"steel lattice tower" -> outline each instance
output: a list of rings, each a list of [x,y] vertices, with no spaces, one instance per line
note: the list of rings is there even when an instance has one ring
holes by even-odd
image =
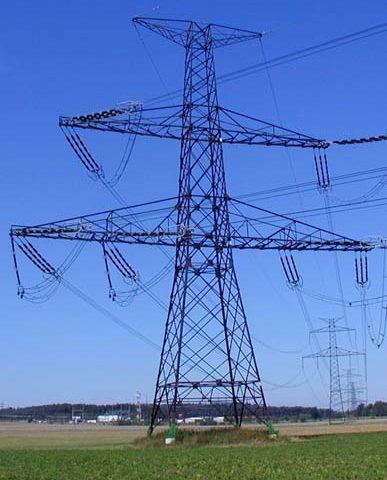
[[[319,334],[323,333],[328,334],[329,344],[328,348],[319,351],[303,357],[304,358],[329,358],[329,377],[330,381],[329,396],[329,419],[330,423],[335,419],[335,414],[339,413],[345,420],[345,410],[339,359],[341,357],[349,357],[363,355],[363,353],[347,350],[338,346],[337,341],[337,333],[342,332],[350,332],[355,330],[353,329],[337,325],[339,319],[330,318],[326,320],[328,325],[319,329],[313,330],[309,333],[314,334]]]
[[[347,413],[354,412],[359,404],[365,402],[361,399],[365,397],[364,396],[365,389],[361,384],[362,375],[355,373],[354,369],[351,368],[346,370],[345,379],[346,387],[343,391],[346,395]]]
[[[228,201],[221,138],[221,130],[214,60],[214,49],[216,45],[210,25],[203,27],[192,21],[181,40],[185,53],[185,67],[183,101],[178,216],[177,224],[186,232],[200,231],[210,215],[212,227],[211,248],[204,249],[188,235],[182,234],[176,245],[175,272],[157,381],[151,425],[156,423],[160,408],[174,423],[179,405],[206,401],[229,405],[228,415],[233,417],[235,425],[241,425],[245,406],[266,407],[259,375],[234,266],[232,250],[229,245],[221,245],[221,239],[231,237]],[[208,141],[198,141],[192,137],[191,130],[197,126],[204,127],[208,132]],[[188,326],[184,319],[188,313],[195,321],[195,330]],[[222,39],[230,43],[234,38],[227,35]],[[168,37],[170,31],[163,29],[160,33]]]
[[[178,195],[175,199],[169,199],[67,219],[36,226],[15,226],[10,230],[20,296],[24,295],[17,262],[16,247],[46,275],[64,282],[62,272],[43,257],[29,239],[44,238],[101,243],[111,288],[110,268],[115,268],[124,277],[138,282],[135,272],[118,248],[119,244],[140,244],[175,248],[174,275],[156,385],[150,432],[163,416],[171,423],[175,422],[180,411],[195,406],[210,405],[217,414],[225,415],[238,427],[247,413],[264,420],[266,405],[233,260],[233,250],[280,250],[283,266],[294,281],[292,250],[343,251],[363,252],[373,249],[376,245],[335,234],[306,223],[256,207],[231,197],[227,192],[223,156],[223,144],[233,144],[301,148],[308,148],[324,154],[329,145],[327,141],[284,128],[223,107],[218,101],[214,56],[214,49],[248,40],[259,39],[262,34],[215,25],[204,25],[188,21],[135,18],[134,22],[167,38],[185,49],[185,63],[183,104],[175,106],[144,109],[137,104],[123,105],[101,112],[73,117],[60,117],[60,124],[69,143],[88,171],[104,180],[103,171],[79,135],[79,131],[84,129],[178,140],[180,144],[180,169]],[[163,219],[144,224],[139,219],[136,208],[159,207],[160,202],[166,202],[169,211]],[[277,217],[275,222],[262,222],[259,216],[269,214]]]

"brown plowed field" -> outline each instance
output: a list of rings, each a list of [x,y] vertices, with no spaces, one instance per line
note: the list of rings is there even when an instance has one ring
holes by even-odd
[[[146,427],[123,427],[104,425],[90,425],[86,424],[74,425],[44,424],[12,423],[0,423],[0,448],[110,448],[126,446],[135,439],[146,435]],[[330,425],[326,422],[284,423],[275,425],[281,434],[292,437],[305,436],[315,436],[342,433],[378,432],[387,431],[387,419],[369,419],[348,422],[341,424]],[[254,428],[252,424],[245,428]],[[200,429],[209,427],[196,427]]]

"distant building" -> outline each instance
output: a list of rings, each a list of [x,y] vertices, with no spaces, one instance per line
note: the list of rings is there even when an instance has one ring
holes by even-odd
[[[217,416],[219,417],[214,417],[213,420],[216,424],[224,424],[225,422],[225,417],[223,416]]]
[[[185,424],[200,424],[205,422],[205,417],[188,417],[184,419]]]
[[[82,420],[82,416],[78,415],[73,415],[71,421],[71,423],[78,424],[78,423],[82,423],[83,419]]]
[[[99,415],[97,418],[97,422],[100,423],[111,423],[119,421],[121,418],[121,416],[116,414],[112,414],[108,415]]]

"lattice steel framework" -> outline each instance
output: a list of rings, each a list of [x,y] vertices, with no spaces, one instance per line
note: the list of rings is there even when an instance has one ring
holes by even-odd
[[[150,430],[165,416],[172,424],[183,409],[195,405],[210,405],[217,414],[228,416],[237,427],[248,412],[262,420],[265,416],[266,404],[233,261],[233,250],[251,249],[260,250],[272,249],[286,252],[294,250],[315,250],[368,251],[376,246],[342,236],[278,214],[275,221],[262,221],[258,215],[276,214],[231,198],[227,192],[223,156],[223,143],[310,148],[325,153],[326,141],[286,129],[221,107],[218,100],[213,49],[248,40],[260,38],[262,34],[213,25],[201,25],[195,22],[134,18],[135,23],[151,30],[184,47],[185,51],[185,66],[183,104],[177,106],[147,109],[135,104],[77,117],[60,117],[60,123],[72,148],[89,171],[99,175],[100,168],[79,135],[80,128],[180,140],[180,169],[178,197],[164,201],[171,208],[163,220],[148,224],[141,223],[136,215],[136,207],[118,209],[31,227],[13,226],[11,233],[14,250],[16,245],[43,273],[56,277],[61,275],[38,251],[28,238],[45,238],[97,242],[102,245],[107,269],[109,265],[118,269],[123,276],[137,280],[133,269],[118,250],[121,243],[149,245],[176,248],[174,276],[156,385]],[[152,204],[137,206],[138,209],[153,208]]]
[[[314,334],[328,334],[329,342],[328,348],[319,351],[303,357],[303,359],[310,358],[328,358],[329,360],[330,383],[329,396],[330,401],[329,408],[329,420],[331,424],[337,417],[338,413],[344,421],[345,417],[345,400],[343,394],[342,381],[340,373],[340,357],[349,357],[364,355],[363,353],[348,350],[338,346],[337,341],[337,333],[342,332],[350,332],[355,330],[350,328],[341,326],[337,324],[339,319],[330,318],[326,320],[328,325],[319,329],[313,330],[309,333]]]
[[[346,397],[345,401],[348,413],[354,413],[359,404],[365,403],[365,389],[362,383],[362,375],[358,374],[353,368],[348,368],[344,376],[345,387],[342,391]]]

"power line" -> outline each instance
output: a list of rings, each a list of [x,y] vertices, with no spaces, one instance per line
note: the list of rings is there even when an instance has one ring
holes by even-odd
[[[122,328],[132,335],[134,336],[154,349],[160,352],[160,346],[136,329],[124,322],[118,317],[97,302],[92,298],[66,279],[61,278],[60,283],[74,294],[80,298],[91,307],[110,320],[114,323]]]
[[[255,64],[250,66],[227,73],[218,77],[218,84],[227,82],[260,72],[264,71],[269,68],[277,67],[286,64],[346,45],[387,32],[387,22],[386,22],[342,36],[336,37],[333,39],[302,49],[261,62]],[[151,98],[145,102],[149,106],[160,103],[166,100],[171,100],[177,98],[182,94],[182,89],[177,89],[166,94]]]
[[[134,22],[185,47],[184,93],[182,105],[169,107],[167,119],[160,110],[150,120],[132,116],[132,109],[123,108],[74,117],[61,117],[59,125],[69,129],[87,129],[142,134],[159,138],[173,138],[181,140],[179,197],[165,217],[149,228],[144,224],[144,215],[140,218],[128,207],[38,226],[13,227],[11,233],[23,253],[45,274],[60,279],[56,271],[29,241],[29,237],[88,241],[105,245],[138,244],[163,248],[170,246],[175,248],[175,268],[153,405],[150,432],[163,416],[171,423],[175,423],[182,405],[208,404],[217,409],[221,407],[225,416],[232,418],[235,426],[240,426],[248,409],[258,420],[264,420],[266,402],[233,260],[234,249],[275,249],[285,253],[292,250],[319,250],[362,251],[376,248],[374,243],[353,240],[281,215],[275,215],[287,224],[279,229],[275,222],[261,222],[270,232],[263,237],[253,224],[254,235],[245,234],[245,225],[252,219],[240,212],[240,205],[273,216],[271,211],[231,198],[227,193],[222,144],[255,144],[250,138],[258,138],[256,143],[272,146],[314,148],[325,155],[326,143],[312,137],[278,127],[237,112],[219,107],[213,48],[259,38],[262,34],[226,27],[208,25],[203,27],[194,22],[157,19],[135,18]],[[79,157],[90,173],[100,174],[100,167],[78,136],[72,136],[72,146],[76,144]],[[124,278],[136,279],[136,273],[117,249],[109,258]],[[237,211],[240,227],[230,222],[233,206]],[[307,321],[311,322],[302,294],[298,291]],[[340,37],[342,43],[355,41],[355,34]],[[323,48],[336,48],[337,42],[323,43]],[[377,35],[372,28],[362,32],[363,36]],[[302,56],[312,55],[311,49],[303,49]],[[155,295],[145,286],[145,291],[154,299]],[[141,332],[133,331],[144,341]],[[160,215],[152,211],[153,218]]]

